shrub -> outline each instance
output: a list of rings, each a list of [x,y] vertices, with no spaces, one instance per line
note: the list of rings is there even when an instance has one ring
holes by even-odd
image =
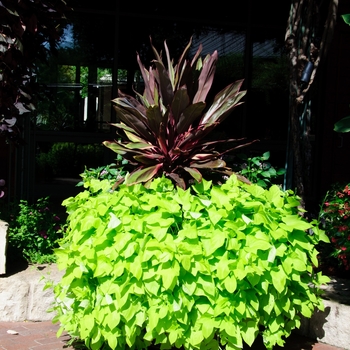
[[[331,269],[334,274],[337,270],[339,273],[350,270],[350,184],[344,185],[336,184],[327,193],[323,201],[320,213],[320,220],[326,233],[330,240],[331,244],[320,244],[320,256],[321,264],[325,268]]]
[[[12,208],[8,214],[6,220],[9,224],[8,236],[9,250],[19,258],[23,258],[30,263],[49,263],[55,261],[55,257],[53,253],[53,249],[58,247],[57,239],[62,238],[62,231],[63,221],[60,217],[53,213],[49,207],[48,197],[38,199],[34,204],[30,204],[25,200],[20,200],[19,205],[12,205]]]
[[[277,186],[272,186],[267,190],[257,185],[248,185],[239,181],[233,174],[225,183],[219,186],[205,180],[185,190],[174,187],[170,180],[163,177],[155,179],[146,187],[141,184],[121,185],[117,191],[110,191],[111,181],[90,179],[85,191],[62,202],[69,214],[67,231],[56,252],[58,267],[65,270],[64,276],[54,290],[56,301],[54,308],[57,314],[53,321],[62,323],[59,333],[66,329],[72,336],[83,340],[89,349],[105,349],[144,348],[157,344],[163,349],[174,347],[188,349],[217,349],[223,345],[228,349],[241,349],[244,343],[251,345],[260,333],[263,337],[265,347],[270,350],[276,344],[283,346],[284,340],[294,328],[299,327],[301,315],[310,318],[315,308],[324,309],[318,286],[329,280],[320,273],[315,274],[312,267],[318,263],[315,244],[327,238],[314,222],[308,223],[298,213],[299,198],[290,191],[284,192]]]
[[[76,186],[85,186],[83,185],[89,186],[89,181],[93,179],[97,179],[101,180],[105,179],[110,180],[116,180],[118,181],[124,179],[124,178],[128,172],[123,167],[129,163],[127,161],[122,159],[120,155],[117,156],[117,163],[112,163],[108,165],[95,168],[85,168],[84,172],[81,174],[82,180]]]
[[[36,160],[39,168],[39,171],[48,174],[50,178],[53,176],[78,177],[80,173],[84,170],[84,166],[94,167],[98,165],[103,157],[104,147],[98,144],[76,144],[72,142],[60,142],[58,143],[54,143],[47,153],[39,153]]]
[[[266,152],[259,156],[253,156],[249,157],[243,153],[237,156],[244,162],[238,166],[237,173],[242,175],[248,179],[248,180],[257,184],[264,188],[267,188],[273,184],[285,173],[285,169],[281,168],[276,170],[269,161],[270,156],[270,152]]]

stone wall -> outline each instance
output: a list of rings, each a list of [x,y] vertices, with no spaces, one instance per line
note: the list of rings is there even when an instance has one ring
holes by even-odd
[[[4,221],[0,220],[0,275],[5,274],[6,272],[6,261],[7,243],[8,223]]]

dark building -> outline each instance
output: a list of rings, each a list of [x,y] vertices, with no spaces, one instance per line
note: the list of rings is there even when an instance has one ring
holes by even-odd
[[[192,36],[194,53],[199,44],[203,44],[203,53],[218,51],[219,61],[212,94],[234,81],[245,78],[244,87],[248,91],[243,105],[238,108],[217,131],[230,137],[243,137],[261,140],[246,152],[260,154],[270,150],[272,163],[277,167],[284,167],[288,162],[289,71],[284,42],[290,2],[275,0],[267,2],[253,0],[230,3],[219,1],[209,5],[181,1],[173,4],[157,1],[136,3],[104,0],[96,1],[73,1],[67,2],[74,10],[67,14],[69,22],[60,44],[59,55],[51,59],[49,65],[42,65],[38,79],[43,88],[42,97],[35,114],[25,120],[25,131],[26,147],[17,150],[3,147],[9,173],[3,176],[9,178],[10,192],[13,196],[36,198],[49,195],[54,199],[61,200],[80,190],[75,186],[84,167],[95,167],[113,162],[116,155],[101,145],[102,141],[114,138],[116,131],[107,124],[116,120],[111,101],[117,94],[118,89],[130,93],[135,89],[142,89],[142,80],[139,73],[136,58],[138,52],[145,65],[150,64],[153,57],[150,42],[160,51],[165,39],[175,60]],[[308,195],[315,204],[334,181],[349,181],[348,149],[350,141],[350,135],[333,133],[333,123],[349,113],[350,96],[348,92],[350,43],[350,28],[339,20],[330,50],[317,83],[318,87],[312,98],[312,148],[314,161],[311,174],[312,190]],[[342,0],[338,12],[349,10],[349,1]]]

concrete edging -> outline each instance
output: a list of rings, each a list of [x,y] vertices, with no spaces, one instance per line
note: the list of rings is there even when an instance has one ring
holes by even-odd
[[[54,300],[52,289],[43,290],[46,283],[50,281],[54,284],[59,282],[65,271],[59,271],[54,263],[49,265],[41,265],[37,266],[31,265],[25,270],[12,275],[6,275],[0,276],[0,321],[45,321],[52,320],[54,314],[47,311],[52,305]]]

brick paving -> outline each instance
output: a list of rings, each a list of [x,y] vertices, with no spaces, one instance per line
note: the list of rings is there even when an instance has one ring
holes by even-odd
[[[59,350],[63,349],[72,350],[75,348],[67,345],[68,340],[71,338],[65,333],[58,338],[57,338],[56,334],[59,328],[59,324],[54,324],[50,321],[43,322],[0,322],[0,350]],[[8,329],[19,333],[17,334],[8,334]]]
[[[59,324],[54,324],[50,321],[38,322],[31,322],[0,322],[0,350],[59,350],[63,349],[70,350],[74,350],[74,346],[68,346],[67,343],[71,338],[64,332],[58,339],[56,335],[59,328]],[[275,347],[275,350],[348,350],[321,343],[315,341],[298,335],[293,334],[288,338],[284,347]],[[259,350],[266,350],[260,340],[258,339],[251,348],[245,346],[244,349]],[[17,334],[9,334],[8,329],[19,333]]]

